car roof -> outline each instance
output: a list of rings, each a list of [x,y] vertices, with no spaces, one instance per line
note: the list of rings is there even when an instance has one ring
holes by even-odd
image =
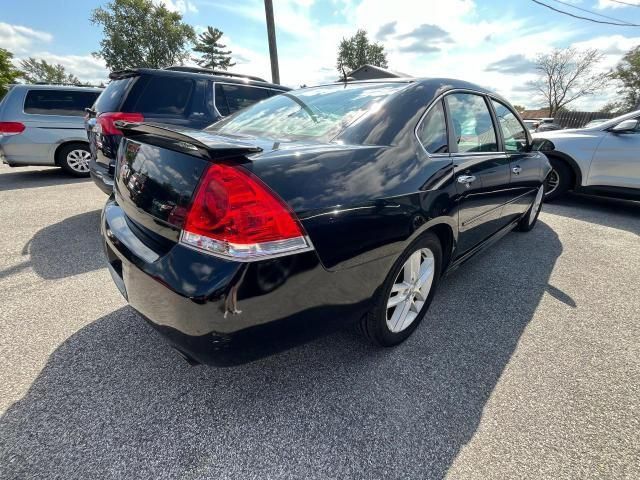
[[[141,68],[130,69],[112,72],[108,77],[113,80],[143,74],[156,76],[179,77],[190,77],[203,78],[220,83],[231,83],[245,85],[251,85],[287,91],[292,89],[288,87],[260,80],[253,79],[249,76],[236,75],[232,76],[223,74],[207,73],[205,68],[202,73],[194,70],[190,71],[163,69]]]
[[[16,84],[10,89],[15,91],[24,90],[65,90],[82,91],[101,92],[105,89],[103,87],[87,86],[70,85],[50,84]]]

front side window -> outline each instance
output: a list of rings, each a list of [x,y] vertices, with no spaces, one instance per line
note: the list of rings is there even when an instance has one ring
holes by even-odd
[[[491,100],[504,138],[505,152],[514,153],[525,151],[527,146],[527,137],[524,128],[512,111],[504,105],[496,100]]]
[[[331,139],[368,110],[394,93],[407,87],[405,83],[382,83],[328,85],[297,90],[276,95],[242,110],[211,126],[206,130],[231,134],[252,135],[283,139]]]
[[[250,106],[261,100],[268,98],[274,94],[272,90],[264,88],[260,88],[243,85],[222,84],[218,83],[215,86],[215,103],[217,108],[221,115],[226,116],[246,107]]]
[[[76,116],[83,116],[85,113],[85,109],[92,106],[100,92],[82,91],[76,91],[58,89],[54,90],[30,90],[25,97],[24,112],[28,114],[51,115]]]
[[[440,101],[432,107],[419,126],[417,133],[419,139],[425,149],[429,153],[448,153],[448,142],[445,116],[442,101]]]
[[[454,93],[445,97],[450,114],[458,149],[460,153],[473,152],[497,152],[496,134],[488,107],[483,97],[477,94],[463,93]]]

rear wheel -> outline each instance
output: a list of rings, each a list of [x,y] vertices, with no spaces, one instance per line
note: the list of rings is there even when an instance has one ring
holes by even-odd
[[[382,346],[392,346],[400,343],[410,336],[425,316],[434,294],[439,280],[442,263],[442,249],[437,236],[432,233],[427,233],[412,243],[396,261],[375,298],[373,308],[362,320],[361,326],[364,334],[376,343]]]
[[[70,174],[77,177],[89,177],[89,161],[91,156],[88,144],[78,143],[73,143],[62,147],[57,154],[57,164]]]
[[[570,188],[573,176],[570,168],[564,161],[551,157],[549,160],[553,170],[549,173],[545,182],[545,186],[544,201],[551,201],[565,193]]]

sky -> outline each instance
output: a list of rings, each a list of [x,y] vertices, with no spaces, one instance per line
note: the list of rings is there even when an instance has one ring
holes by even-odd
[[[565,47],[600,49],[605,55],[599,67],[603,72],[613,68],[628,50],[640,44],[640,27],[597,24],[559,14],[527,0],[273,0],[277,36],[281,83],[293,87],[334,81],[337,77],[336,58],[339,41],[364,27],[371,39],[383,43],[390,68],[415,77],[450,77],[470,81],[497,92],[515,104],[536,108],[544,104],[527,83],[536,78],[532,62],[538,54]],[[108,2],[87,0],[0,0],[0,46],[13,52],[17,61],[32,56],[61,64],[84,81],[95,83],[106,80],[108,73],[102,61],[91,54],[98,49],[103,31],[89,20],[91,10]],[[182,13],[185,21],[201,32],[208,24],[224,32],[223,42],[227,44],[237,65],[231,70],[271,79],[263,0],[154,0]],[[595,17],[607,22],[609,17],[629,23],[640,24],[640,0],[543,0],[556,8],[580,15],[587,15],[576,8],[587,9],[604,17]],[[614,97],[614,87],[575,103],[576,108],[595,110]]]

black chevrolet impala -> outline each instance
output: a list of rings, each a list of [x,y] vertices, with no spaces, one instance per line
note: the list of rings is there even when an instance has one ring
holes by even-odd
[[[110,272],[127,301],[192,361],[211,362],[246,337],[277,344],[279,336],[266,334],[277,325],[299,331],[336,323],[358,322],[362,332],[380,345],[393,346],[406,339],[424,318],[442,275],[511,230],[528,231],[535,225],[541,206],[544,180],[551,169],[545,156],[533,147],[527,129],[507,101],[473,84],[450,79],[392,80],[332,84],[288,92],[263,101],[237,113],[202,131],[145,123],[120,123],[124,138],[119,148],[114,191],[103,210],[102,229]]]

